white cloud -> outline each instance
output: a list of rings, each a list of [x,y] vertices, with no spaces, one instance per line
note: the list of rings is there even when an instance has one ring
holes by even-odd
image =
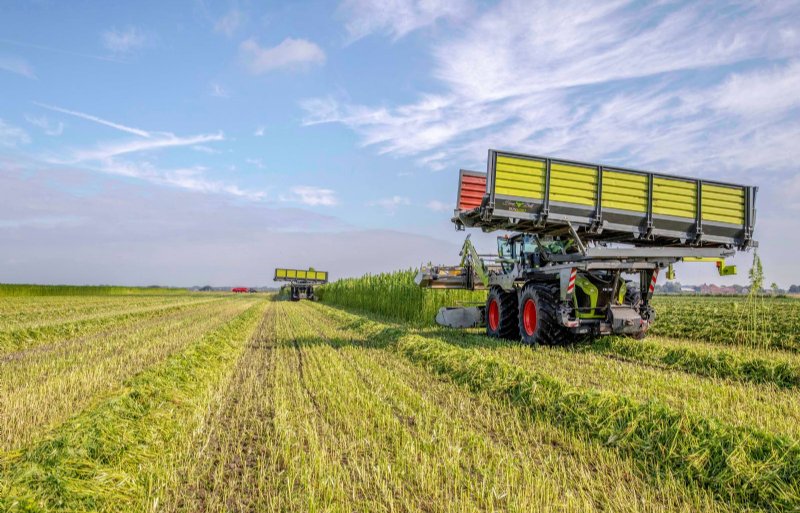
[[[290,194],[280,196],[280,201],[291,202],[297,202],[311,206],[336,206],[339,202],[335,191],[329,189],[310,186],[295,186],[290,189]]]
[[[436,212],[448,212],[454,210],[454,206],[450,204],[436,200],[430,200],[426,205],[427,208]]]
[[[239,49],[240,59],[248,70],[253,74],[262,74],[272,71],[285,68],[292,69],[301,68],[324,63],[325,59],[325,54],[321,48],[312,42],[302,39],[287,38],[275,47],[265,48],[261,47],[255,39],[251,38],[241,43]]]
[[[253,135],[257,137],[261,137],[265,135],[265,127],[262,125],[257,127]]]
[[[134,140],[99,144],[94,148],[75,151],[72,162],[102,160],[121,155],[167,148],[200,145],[204,143],[220,141],[224,140],[224,135],[220,132],[215,134],[202,134],[182,137],[169,133],[158,133],[152,138],[145,140]]]
[[[120,155],[153,150],[186,146],[197,147],[209,142],[215,142],[224,140],[224,135],[220,132],[213,134],[202,134],[190,136],[177,136],[170,132],[158,132],[145,130],[128,126],[85,113],[34,102],[37,105],[47,109],[77,117],[130,134],[136,135],[142,138],[127,141],[104,143],[100,143],[95,148],[76,150],[69,162],[98,161],[108,159]]]
[[[394,39],[398,39],[413,31],[433,24],[441,19],[453,19],[458,20],[466,18],[472,12],[472,3],[468,0],[346,0],[340,5],[340,10],[347,19],[346,28],[351,39],[356,40],[374,33],[383,33],[389,35]]]
[[[73,116],[107,126],[118,130],[147,138],[153,137],[150,132],[140,129],[127,126],[100,118],[92,115],[77,111],[70,110],[37,102],[33,102],[34,104],[43,108]]]
[[[419,165],[434,169],[481,164],[489,147],[593,160],[601,160],[689,173],[701,168],[719,178],[734,168],[742,170],[751,165],[788,166],[799,158],[792,140],[799,137],[797,65],[782,60],[800,54],[800,41],[793,24],[800,14],[799,4],[711,3],[678,4],[657,2],[640,6],[630,1],[594,3],[564,0],[535,3],[518,0],[506,0],[473,17],[453,37],[434,40],[431,51],[434,61],[433,74],[442,86],[437,94],[424,94],[411,103],[370,107],[328,97],[304,100],[305,124],[340,123],[359,133],[362,143],[383,154],[414,157]]]
[[[214,97],[221,98],[229,98],[230,94],[224,87],[217,83],[210,83],[210,95]]]
[[[103,32],[102,37],[103,44],[106,49],[116,54],[126,54],[142,48],[149,42],[149,38],[139,29],[135,27],[129,27],[122,30],[113,28]]]
[[[207,168],[200,166],[172,169],[161,169],[148,162],[126,162],[108,158],[102,161],[97,169],[103,172],[147,181],[155,184],[172,186],[196,192],[204,193],[225,194],[252,200],[260,200],[266,197],[266,193],[262,191],[245,190],[234,184],[211,179],[206,176]]]
[[[41,129],[46,135],[53,136],[59,136],[63,133],[64,125],[62,121],[52,122],[45,116],[35,116],[26,114],[25,118],[27,122]]]
[[[11,147],[15,147],[19,144],[26,144],[30,142],[30,137],[26,131],[20,128],[7,124],[0,118],[0,146]]]
[[[239,9],[233,8],[224,16],[217,21],[214,26],[214,31],[225,35],[229,37],[233,36],[241,26],[244,20],[244,17],[242,13]]]
[[[0,70],[2,70],[20,75],[30,79],[36,79],[37,77],[31,65],[26,61],[16,57],[4,55],[0,55]]]
[[[191,149],[198,152],[209,154],[220,154],[221,152],[222,151],[203,145],[195,145],[190,147],[192,148]]]
[[[391,196],[393,197],[381,198],[367,202],[367,206],[375,207],[379,207],[391,214],[395,213],[399,207],[410,205],[410,200],[406,197],[397,195]]]
[[[259,169],[264,169],[265,167],[264,163],[263,163],[262,159],[252,158],[248,158],[245,162]]]

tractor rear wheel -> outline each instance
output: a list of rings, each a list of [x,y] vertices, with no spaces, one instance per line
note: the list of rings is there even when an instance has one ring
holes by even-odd
[[[513,340],[518,339],[517,304],[517,296],[516,292],[506,292],[498,287],[494,287],[490,291],[487,298],[486,315],[486,331],[488,336],[495,338],[501,338]]]
[[[559,293],[558,285],[541,283],[529,283],[523,288],[519,298],[519,317],[518,328],[522,341],[529,345],[552,345],[568,343],[571,339],[570,334],[557,322],[556,311],[557,304],[556,299]]]

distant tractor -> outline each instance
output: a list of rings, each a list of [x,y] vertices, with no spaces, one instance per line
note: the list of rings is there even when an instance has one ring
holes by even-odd
[[[328,273],[324,271],[316,271],[313,267],[306,270],[302,270],[281,268],[277,268],[275,271],[274,281],[281,282],[286,282],[290,292],[290,297],[292,301],[298,301],[301,299],[316,300],[314,292],[314,287],[328,282]]]
[[[461,170],[456,208],[452,220],[458,230],[475,227],[485,232],[504,231],[512,233],[498,237],[497,255],[479,255],[467,236],[462,250],[460,266],[423,266],[416,280],[419,285],[434,289],[487,290],[486,305],[440,309],[435,320],[441,325],[460,328],[484,325],[488,336],[520,340],[528,344],[560,344],[580,336],[619,334],[642,339],[656,317],[651,302],[659,271],[666,268],[668,279],[674,278],[674,262],[712,262],[721,275],[735,274],[736,268],[725,264],[725,258],[758,245],[753,239],[756,187],[731,184],[602,165],[489,150],[487,173]]]
[[[250,290],[246,287],[235,287],[230,290],[234,293],[246,293]]]

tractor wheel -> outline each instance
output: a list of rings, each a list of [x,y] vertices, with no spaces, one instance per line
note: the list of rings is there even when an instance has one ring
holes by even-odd
[[[517,304],[517,296],[516,292],[506,292],[498,287],[493,287],[488,295],[486,310],[486,327],[487,335],[494,338],[501,338],[513,340],[518,339]]]
[[[624,296],[624,304],[631,306],[639,313],[642,301],[641,292],[637,283],[630,281],[626,283],[626,292]],[[647,333],[646,331],[641,331],[637,333],[629,335],[629,337],[637,340],[641,340],[645,338]]]
[[[558,324],[556,315],[557,299],[559,292],[558,285],[541,283],[529,283],[522,290],[519,300],[518,328],[522,341],[529,345],[551,345],[564,344],[570,342],[572,338],[568,331]]]
[[[625,305],[633,306],[637,311],[641,305],[642,298],[641,297],[641,292],[639,289],[639,285],[629,280],[626,284],[626,290],[623,301]]]

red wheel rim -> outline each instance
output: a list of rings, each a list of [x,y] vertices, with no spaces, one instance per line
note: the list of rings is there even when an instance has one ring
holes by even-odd
[[[527,299],[524,306],[523,313],[523,323],[525,331],[528,336],[532,336],[536,330],[537,324],[537,313],[536,306],[533,300]]]
[[[492,300],[489,306],[489,314],[488,316],[489,326],[491,330],[496,331],[499,326],[499,318],[500,318],[498,300]]]

